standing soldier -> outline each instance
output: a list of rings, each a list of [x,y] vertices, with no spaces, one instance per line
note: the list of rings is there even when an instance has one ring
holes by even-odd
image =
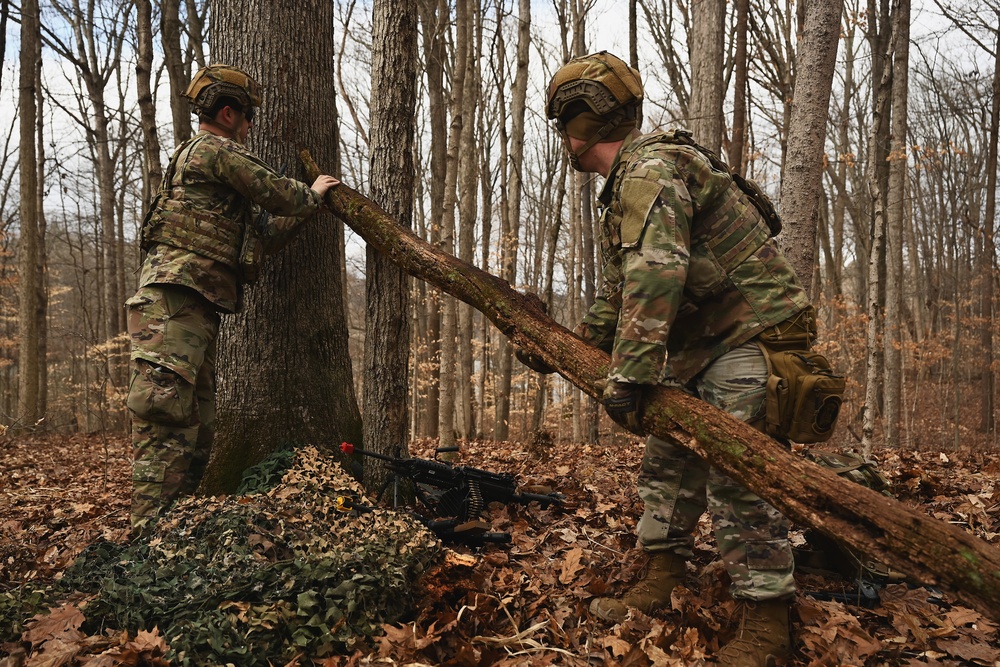
[[[127,405],[131,412],[134,455],[131,519],[134,535],[147,534],[161,512],[180,495],[194,493],[207,466],[214,436],[216,342],[221,314],[239,310],[243,283],[253,281],[262,250],[274,250],[299,228],[300,223],[319,209],[324,194],[340,181],[323,174],[311,186],[278,174],[244,146],[262,96],[259,84],[242,70],[224,65],[212,65],[198,71],[185,93],[200,121],[198,134],[175,149],[159,191],[141,227],[141,246],[147,253],[141,268],[138,291],[127,303],[132,369]],[[273,218],[259,213],[258,208],[281,217]]]
[[[807,344],[814,330],[813,310],[792,269],[772,238],[777,222],[755,192],[752,198],[717,158],[695,144],[687,131],[640,133],[643,90],[639,74],[615,56],[604,51],[572,60],[557,71],[548,87],[547,117],[555,121],[575,169],[603,175],[606,181],[600,194],[603,290],[576,331],[587,341],[612,354],[603,404],[613,420],[639,434],[643,386],[657,384],[680,388],[762,429],[769,367],[758,337],[764,332],[787,332]],[[795,588],[787,521],[769,504],[675,442],[649,436],[637,486],[645,508],[637,528],[639,542],[650,557],[645,577],[621,598],[594,598],[590,612],[607,620],[621,621],[631,606],[648,613],[669,605],[671,589],[683,579],[693,546],[693,529],[705,509],[710,510],[719,550],[732,581],[731,593],[741,604],[737,636],[716,658],[723,665],[765,665],[770,658],[790,655],[788,611]],[[540,371],[537,359],[521,354]]]

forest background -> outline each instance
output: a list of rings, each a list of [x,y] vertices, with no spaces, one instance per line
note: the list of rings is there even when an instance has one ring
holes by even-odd
[[[284,74],[288,80],[269,92],[250,144],[275,165],[299,174],[293,148],[274,149],[286,98],[299,92],[313,111],[303,121],[335,132],[325,167],[380,202],[423,238],[542,297],[554,319],[572,328],[600,289],[594,178],[567,170],[560,139],[544,119],[545,86],[555,68],[572,56],[607,48],[636,64],[647,87],[644,129],[683,125],[771,194],[787,222],[782,244],[793,255],[821,315],[821,347],[849,382],[838,443],[869,453],[874,442],[891,447],[957,447],[968,440],[995,445],[995,223],[1000,7],[994,3],[925,3],[911,10],[908,0],[836,3],[827,25],[838,46],[829,77],[825,136],[808,157],[822,180],[816,209],[796,210],[788,140],[795,132],[796,83],[817,73],[801,66],[810,3],[556,0],[550,3],[420,1],[411,6],[414,35],[402,53],[415,74],[414,111],[402,118],[413,132],[401,169],[373,165],[388,136],[372,116],[381,94],[371,93],[380,55],[369,2],[334,1],[328,63]],[[291,48],[277,41],[251,56],[230,38],[247,26],[226,16],[227,4],[180,0],[4,2],[2,12],[5,58],[0,87],[0,127],[7,128],[0,157],[0,421],[6,428],[125,433],[128,372],[123,303],[136,286],[138,224],[171,149],[191,133],[193,119],[180,95],[197,66],[227,59],[261,77],[270,49]],[[618,435],[594,402],[559,377],[543,378],[516,364],[504,337],[475,311],[412,279],[373,280],[378,259],[336,221],[316,253],[304,247],[271,261],[260,284],[248,290],[246,314],[225,318],[219,367],[220,436],[257,460],[281,442],[358,440],[394,452],[412,438],[439,438],[441,445],[474,438],[594,442]],[[385,179],[411,173],[401,192]],[[309,308],[315,291],[337,298]],[[350,347],[327,341],[343,332]],[[394,314],[396,330],[379,324]]]

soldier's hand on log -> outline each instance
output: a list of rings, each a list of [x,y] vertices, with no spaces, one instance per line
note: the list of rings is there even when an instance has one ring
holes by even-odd
[[[641,425],[642,405],[642,393],[643,385],[626,383],[609,380],[604,391],[602,403],[608,415],[617,423],[630,432],[640,435],[646,435]]]
[[[517,345],[514,345],[514,353],[516,358],[523,364],[532,370],[541,374],[550,374],[556,370],[550,366],[539,356],[531,353]]]
[[[338,179],[328,175],[320,175],[311,186],[311,189],[318,193],[322,199],[328,191],[341,183]]]

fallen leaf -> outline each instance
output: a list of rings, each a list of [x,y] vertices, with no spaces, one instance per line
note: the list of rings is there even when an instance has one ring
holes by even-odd
[[[82,613],[73,605],[67,604],[53,610],[47,615],[37,615],[25,625],[28,627],[21,639],[36,646],[46,641],[58,638],[68,642],[79,641],[85,636],[79,629],[85,619]]]
[[[564,560],[559,577],[560,584],[569,584],[573,582],[577,574],[583,567],[581,560],[583,556],[583,548],[576,547],[568,551]]]

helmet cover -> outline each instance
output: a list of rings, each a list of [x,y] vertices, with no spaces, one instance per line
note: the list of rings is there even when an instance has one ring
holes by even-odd
[[[183,96],[191,101],[193,112],[200,115],[209,111],[221,97],[230,97],[235,99],[245,108],[260,106],[262,99],[261,85],[241,69],[228,65],[216,64],[201,68],[195,75]]]

